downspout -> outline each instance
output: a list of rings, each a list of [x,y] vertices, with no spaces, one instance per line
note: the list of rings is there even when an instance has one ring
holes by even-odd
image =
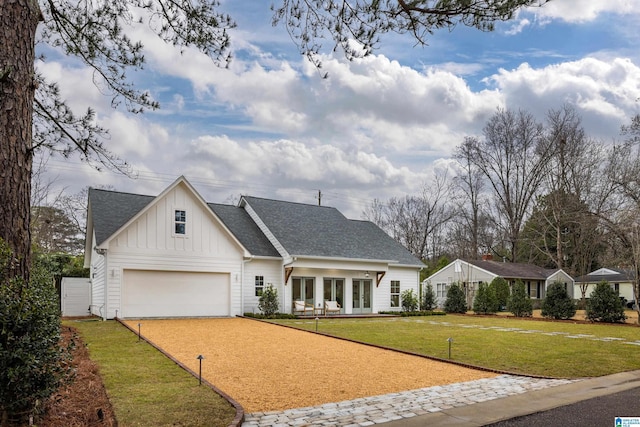
[[[245,266],[246,263],[253,261],[254,257],[253,255],[248,258],[249,259],[244,259],[241,266],[241,279],[240,284],[241,290],[240,288],[241,294],[241,310],[240,315],[244,315],[245,310],[244,289]]]
[[[95,247],[94,249],[97,254],[103,256],[104,260],[103,279],[103,285],[104,299],[102,307],[104,308],[104,313],[102,313],[102,308],[100,309],[102,316],[101,316],[103,321],[107,321],[107,315],[108,311],[107,306],[108,288],[107,284],[108,276],[107,271],[108,273],[108,268],[107,249],[99,248]]]

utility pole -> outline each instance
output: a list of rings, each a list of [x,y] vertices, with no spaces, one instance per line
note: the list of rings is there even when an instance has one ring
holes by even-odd
[[[322,196],[321,190],[318,190],[318,197],[317,195],[318,202],[318,206],[321,206],[321,202]]]

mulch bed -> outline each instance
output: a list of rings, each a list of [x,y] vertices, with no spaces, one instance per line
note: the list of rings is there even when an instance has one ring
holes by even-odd
[[[62,326],[62,346],[70,342],[75,342],[75,347],[72,353],[73,359],[71,363],[75,372],[75,377],[71,382],[61,387],[47,402],[45,416],[36,424],[49,427],[77,427],[98,426],[113,427],[117,426],[117,421],[96,364],[90,360],[88,351],[76,330],[67,326]]]

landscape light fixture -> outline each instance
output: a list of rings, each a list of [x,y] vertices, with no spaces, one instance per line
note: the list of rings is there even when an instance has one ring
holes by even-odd
[[[202,383],[202,360],[206,358],[202,355],[198,355],[197,358],[199,361],[199,385],[203,384]]]

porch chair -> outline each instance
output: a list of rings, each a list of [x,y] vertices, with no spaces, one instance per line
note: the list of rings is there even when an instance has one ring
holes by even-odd
[[[305,316],[308,311],[312,316],[314,312],[314,308],[313,305],[307,303],[303,300],[295,300],[294,303],[293,310],[293,314],[300,313],[304,314]]]
[[[340,304],[336,301],[325,300],[324,305],[325,316],[329,313],[339,313],[341,309],[341,308]]]

